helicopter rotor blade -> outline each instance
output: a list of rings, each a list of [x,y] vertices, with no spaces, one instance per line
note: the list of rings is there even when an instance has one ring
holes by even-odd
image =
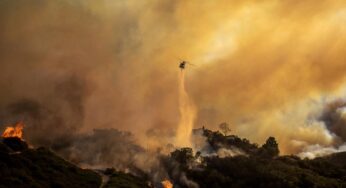
[[[194,66],[196,65],[189,62],[185,62],[190,65]]]
[[[180,62],[185,61],[179,57],[176,57],[176,60],[177,58]]]

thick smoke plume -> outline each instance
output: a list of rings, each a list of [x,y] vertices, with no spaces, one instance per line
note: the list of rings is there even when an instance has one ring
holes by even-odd
[[[0,115],[2,125],[9,124],[18,121],[22,121],[26,124],[25,131],[26,138],[31,144],[56,147],[64,146],[64,142],[71,140],[74,135],[84,124],[84,115],[85,111],[84,107],[85,103],[85,99],[88,94],[84,81],[76,76],[72,76],[58,81],[56,83],[52,83],[52,93],[49,98],[45,98],[45,96],[35,96],[31,98],[20,98],[13,101],[9,101],[8,105],[3,106]]]
[[[339,99],[337,100],[330,102],[332,103],[327,104],[322,113],[319,119],[324,122],[327,128],[339,138],[341,142],[346,142],[346,101],[343,99]]]
[[[145,150],[136,144],[132,134],[128,132],[122,132],[115,129],[107,129],[101,130],[95,129],[92,134],[87,134],[73,135],[76,137],[69,144],[69,146],[64,148],[59,148],[57,151],[66,158],[82,166],[94,168],[102,168],[113,167],[119,170],[128,170],[128,168],[136,166],[137,159],[135,158],[144,155]]]
[[[184,58],[198,65],[189,72],[188,86],[189,96],[194,101],[196,113],[195,127],[204,125],[215,129],[220,122],[231,122],[233,133],[262,144],[269,135],[274,135],[279,141],[282,153],[299,153],[307,146],[317,144],[328,147],[334,145],[336,138],[344,140],[343,107],[337,109],[334,115],[318,116],[328,100],[335,98],[345,98],[345,71],[346,15],[345,2],[341,0],[317,2],[310,0],[302,2],[290,1],[235,1],[223,0],[215,2],[209,1],[164,1],[154,0],[139,2],[134,0],[118,1],[63,0],[59,1],[21,0],[0,0],[0,96],[1,126],[21,120],[27,123],[25,130],[28,142],[38,145],[47,145],[57,148],[65,148],[78,134],[92,134],[93,129],[116,129],[134,132],[136,143],[142,147],[151,149],[174,142],[174,138],[180,119],[178,83],[182,82],[175,76],[178,71],[177,59]],[[148,130],[153,130],[155,136],[148,136]]]
[[[311,145],[305,148],[302,152],[298,154],[299,157],[305,159],[305,158],[312,159],[316,158],[317,157],[321,157],[335,153],[342,152],[346,152],[346,144],[345,144],[338,147],[334,147],[330,146],[329,147],[325,147],[318,145]]]

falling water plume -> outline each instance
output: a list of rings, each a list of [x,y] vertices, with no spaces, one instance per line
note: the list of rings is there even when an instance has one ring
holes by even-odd
[[[180,73],[179,78],[180,76],[179,83],[179,101],[180,119],[176,135],[176,142],[175,144],[180,147],[190,147],[192,146],[190,137],[192,132],[193,126],[196,117],[197,111],[196,113],[196,108],[193,102],[189,97],[187,92],[185,88],[185,72],[183,69]]]

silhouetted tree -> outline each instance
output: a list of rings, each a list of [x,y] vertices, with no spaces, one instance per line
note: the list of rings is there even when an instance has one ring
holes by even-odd
[[[174,151],[171,153],[171,157],[176,161],[183,165],[187,165],[193,161],[194,159],[193,152],[192,148],[189,148],[188,147],[184,148],[178,149]]]
[[[231,133],[231,129],[228,123],[224,122],[220,124],[219,127],[224,134],[226,137],[230,131]]]
[[[260,154],[262,157],[266,157],[271,158],[275,157],[279,155],[279,151],[278,144],[275,138],[273,137],[269,137],[266,141],[266,143],[262,145],[262,147],[260,149]]]

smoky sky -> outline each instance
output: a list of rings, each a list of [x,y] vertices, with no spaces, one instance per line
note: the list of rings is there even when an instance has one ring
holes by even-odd
[[[20,105],[18,113],[25,109],[25,104],[38,109],[37,114],[48,122],[39,124],[29,123],[26,127],[42,127],[42,130],[50,130],[50,134],[67,131],[76,132],[88,132],[95,128],[113,128],[130,131],[142,141],[145,136],[145,132],[150,129],[159,129],[163,132],[170,132],[175,130],[179,121],[178,94],[178,63],[181,58],[191,62],[195,66],[188,66],[186,72],[186,89],[198,109],[195,127],[205,126],[216,129],[220,122],[228,122],[235,133],[247,137],[254,142],[262,142],[269,136],[276,136],[284,153],[296,152],[295,147],[290,142],[311,144],[316,143],[327,145],[332,143],[330,136],[333,136],[316,114],[316,109],[322,109],[326,97],[343,97],[344,79],[346,67],[345,60],[346,4],[342,1],[255,1],[164,1],[152,0],[140,2],[136,1],[82,1],[0,0],[0,106],[4,123],[15,120],[19,115],[8,112]],[[314,116],[317,123],[305,123]]]

